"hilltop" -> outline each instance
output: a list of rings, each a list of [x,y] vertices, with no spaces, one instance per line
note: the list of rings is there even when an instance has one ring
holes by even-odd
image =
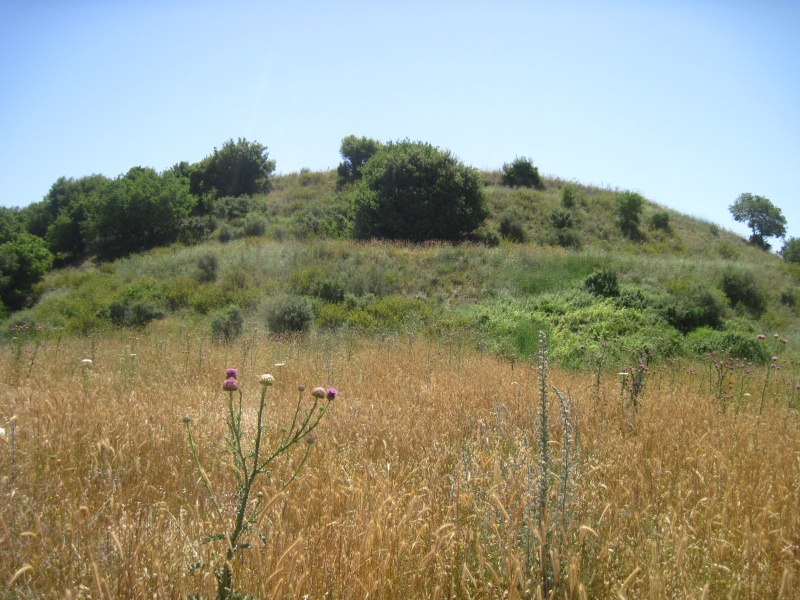
[[[109,262],[91,260],[50,271],[36,288],[37,302],[6,320],[5,332],[26,323],[25,333],[41,327],[40,335],[81,335],[114,328],[149,329],[160,334],[186,329],[229,340],[271,332],[312,331],[318,334],[352,331],[373,335],[424,333],[435,338],[476,345],[511,357],[525,357],[535,351],[537,330],[550,332],[553,355],[567,365],[595,367],[603,348],[643,348],[669,356],[723,352],[762,362],[772,353],[756,342],[756,334],[778,332],[783,339],[799,338],[800,269],[714,224],[644,201],[638,239],[624,236],[613,209],[621,190],[600,188],[545,177],[543,189],[502,186],[500,172],[481,172],[490,215],[472,241],[458,244],[371,242],[347,240],[349,188],[337,185],[337,172],[304,172],[273,176],[269,193],[221,199],[215,209],[216,226],[208,241],[177,243]]]

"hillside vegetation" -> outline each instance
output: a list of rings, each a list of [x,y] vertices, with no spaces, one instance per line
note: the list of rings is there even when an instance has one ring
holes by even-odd
[[[35,289],[39,300],[33,307],[13,314],[4,327],[7,332],[25,322],[28,336],[82,335],[117,327],[180,330],[189,327],[226,340],[263,332],[349,330],[373,334],[421,332],[439,339],[445,336],[509,356],[525,357],[534,352],[539,329],[552,333],[553,357],[570,366],[595,365],[602,344],[614,341],[614,347],[637,348],[667,356],[726,352],[741,358],[764,362],[769,356],[756,341],[756,334],[777,332],[785,339],[799,337],[800,269],[717,225],[644,202],[639,236],[635,241],[622,234],[614,204],[621,192],[547,178],[543,189],[501,186],[501,173],[482,174],[490,214],[474,242],[413,244],[397,242],[360,242],[347,239],[349,207],[348,187],[337,186],[336,172],[301,172],[272,178],[270,193],[222,200],[228,211],[209,241],[192,245],[177,244],[110,262],[89,261],[50,272]]]

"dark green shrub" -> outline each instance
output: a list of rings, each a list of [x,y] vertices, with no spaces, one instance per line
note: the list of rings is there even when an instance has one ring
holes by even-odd
[[[206,241],[210,235],[211,231],[211,224],[206,217],[196,216],[191,216],[182,220],[179,229],[177,241],[185,245],[195,245]]]
[[[145,326],[153,320],[163,318],[165,314],[160,309],[151,302],[144,300],[133,301],[127,298],[123,298],[113,302],[100,312],[99,316],[104,319],[109,321],[118,327],[132,327],[137,328]]]
[[[573,219],[572,215],[568,210],[558,209],[551,212],[551,221],[554,227],[558,229],[565,229],[573,227]]]
[[[353,231],[355,237],[362,239],[390,239],[417,242],[430,240],[461,241],[479,227],[488,215],[483,187],[478,171],[464,165],[448,152],[420,142],[405,141],[384,146],[367,162],[362,171],[363,176],[356,184],[353,195],[354,216]]]
[[[339,186],[361,179],[362,174],[361,170],[366,164],[378,151],[382,147],[381,143],[373,139],[365,137],[357,137],[353,135],[349,135],[342,139],[340,150],[340,154],[344,160],[339,165],[337,169],[338,181]]]
[[[216,281],[218,272],[218,259],[216,254],[210,251],[207,251],[199,256],[197,260],[197,271],[195,277],[198,282],[203,283],[207,283]]]
[[[277,333],[307,331],[313,319],[313,313],[311,302],[306,297],[286,295],[272,299],[266,308],[265,315],[270,332]]]
[[[261,237],[265,234],[267,227],[267,220],[263,216],[253,213],[249,213],[245,218],[243,226],[243,232],[246,237]]]
[[[524,243],[528,238],[528,234],[525,225],[524,216],[518,208],[514,207],[507,210],[500,216],[499,223],[499,233],[503,238],[516,243]]]
[[[575,185],[571,183],[565,183],[562,189],[561,198],[562,207],[568,210],[574,208],[577,198],[577,193]]]
[[[716,329],[721,326],[725,304],[718,291],[708,286],[701,284],[692,289],[674,296],[664,308],[665,318],[670,324],[684,334],[700,327],[708,327]]]
[[[483,244],[490,248],[499,246],[501,240],[501,236],[496,229],[484,226],[482,226],[475,232],[473,241]]]
[[[644,203],[644,198],[639,194],[627,191],[620,194],[616,197],[615,210],[620,228],[624,236],[633,239],[637,239],[641,238],[641,233],[638,228],[640,221],[640,215],[643,209]]]
[[[691,354],[702,356],[711,353],[718,355],[725,355],[762,364],[766,362],[769,358],[765,345],[756,338],[752,333],[735,330],[727,331],[718,331],[704,327],[692,331],[686,336],[685,347]]]
[[[502,184],[506,186],[519,187],[526,187],[538,189],[545,189],[544,183],[537,169],[533,164],[531,159],[524,157],[517,157],[512,163],[503,165],[503,173],[501,179]]]
[[[243,329],[244,319],[241,309],[238,306],[232,305],[224,309],[216,312],[212,314],[210,324],[212,337],[216,340],[229,342],[237,338],[241,335]]]
[[[244,195],[235,197],[223,197],[214,201],[213,208],[213,216],[219,219],[230,221],[244,218],[252,209],[254,205],[253,199],[248,196]]]
[[[558,229],[555,233],[555,240],[558,245],[565,248],[580,249],[582,245],[581,239],[578,233],[573,229],[567,228],[565,229]]]
[[[233,227],[226,223],[222,223],[216,231],[214,236],[218,241],[222,243],[226,243],[232,240],[236,237],[236,232]]]
[[[223,144],[221,149],[214,149],[214,153],[190,167],[188,173],[191,193],[197,196],[212,194],[216,197],[231,197],[250,196],[270,190],[269,178],[275,168],[275,161],[268,158],[267,147],[257,142],[249,142],[242,137],[235,142],[231,139]]]
[[[740,305],[746,308],[756,315],[762,314],[766,309],[766,299],[765,295],[761,290],[753,274],[749,271],[742,271],[730,269],[723,273],[720,282],[720,288],[730,301],[731,305],[735,307]]]
[[[800,264],[800,238],[793,237],[789,237],[785,242],[779,254],[780,254],[784,261],[796,264]]]
[[[649,220],[649,224],[650,228],[656,230],[669,231],[671,227],[669,213],[665,211],[659,211],[652,214]]]
[[[607,297],[616,297],[620,295],[620,291],[617,272],[610,269],[601,269],[589,275],[584,281],[584,287],[591,293],[598,296]]]
[[[783,305],[793,308],[798,305],[798,292],[794,289],[790,288],[790,289],[785,290],[780,293],[780,300]]]

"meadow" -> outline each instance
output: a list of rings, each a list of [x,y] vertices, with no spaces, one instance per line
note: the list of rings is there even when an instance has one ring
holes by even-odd
[[[800,598],[800,365],[788,358],[757,365],[710,355],[701,358],[655,357],[649,364],[601,362],[591,369],[566,369],[553,362],[543,371],[540,356],[526,359],[491,354],[473,340],[433,340],[420,334],[366,336],[320,331],[307,335],[275,337],[258,333],[224,344],[198,331],[172,329],[155,324],[144,330],[16,342],[0,348],[0,497],[0,598],[209,598],[215,595],[226,542],[237,504],[235,475],[227,445],[225,369],[236,368],[243,401],[242,424],[245,442],[254,437],[261,374],[272,373],[276,384],[266,389],[264,441],[274,447],[289,426],[299,398],[302,413],[311,407],[310,388],[329,385],[339,390],[313,436],[284,454],[255,486],[252,502],[262,503],[259,517],[241,539],[230,566],[236,598]],[[199,471],[187,437],[187,416],[203,471]],[[772,355],[781,342],[770,335],[761,341]],[[285,486],[309,449],[298,479]]]

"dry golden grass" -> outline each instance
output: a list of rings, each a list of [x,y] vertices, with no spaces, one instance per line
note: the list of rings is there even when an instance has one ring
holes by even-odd
[[[764,414],[757,418],[762,379],[749,382],[752,403],[722,412],[691,373],[655,374],[646,386],[637,415],[621,401],[619,382],[607,375],[596,390],[593,375],[550,369],[551,382],[577,399],[580,445],[564,521],[556,514],[557,476],[551,481],[550,510],[541,529],[534,511],[538,464],[536,441],[537,374],[535,368],[406,338],[380,341],[320,339],[300,342],[257,340],[224,347],[196,339],[148,334],[139,340],[109,337],[96,340],[92,366],[80,364],[93,350],[86,339],[45,345],[36,354],[1,351],[0,426],[7,430],[0,444],[0,597],[182,598],[214,596],[213,560],[224,554],[223,541],[200,545],[201,539],[229,528],[215,513],[193,463],[181,417],[190,415],[203,464],[228,516],[232,517],[235,485],[224,448],[225,397],[220,388],[225,367],[238,367],[246,398],[256,402],[259,374],[272,371],[277,384],[268,391],[273,441],[291,411],[298,384],[336,386],[341,392],[317,432],[317,443],[299,481],[280,493],[280,480],[290,475],[294,455],[258,487],[272,502],[233,565],[236,590],[261,598],[515,598],[540,596],[543,573],[549,573],[554,598],[800,598],[800,420],[770,384]],[[559,405],[551,394],[551,454],[554,469],[561,467]],[[10,418],[15,415],[13,461]]]

